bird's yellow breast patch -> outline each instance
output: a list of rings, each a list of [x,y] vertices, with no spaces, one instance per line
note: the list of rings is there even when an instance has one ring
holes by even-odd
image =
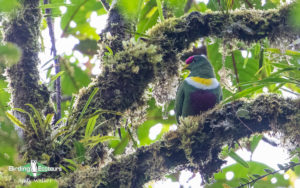
[[[193,77],[187,77],[185,80],[186,83],[196,88],[201,89],[207,90],[208,89],[214,89],[218,87],[219,85],[219,83],[216,78],[209,78]]]
[[[197,83],[204,84],[202,85],[210,86],[212,83],[213,82],[212,79],[209,79],[197,77],[190,77],[191,79],[192,80]]]

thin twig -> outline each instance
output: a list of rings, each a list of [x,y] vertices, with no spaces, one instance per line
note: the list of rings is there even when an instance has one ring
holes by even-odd
[[[236,62],[233,52],[231,54],[233,65],[235,75],[238,87],[238,90],[241,91],[240,85],[239,85],[240,83],[239,79],[238,72],[236,64]]]
[[[262,44],[261,45],[260,51],[259,62],[259,72],[262,72],[262,69],[261,69],[263,65],[264,57],[264,48]]]
[[[194,0],[188,0],[186,3],[184,10],[184,13],[187,13],[190,9],[192,5],[194,2]]]
[[[46,21],[47,19],[47,23],[49,30],[49,35],[52,43],[51,52],[53,56],[54,60],[55,74],[57,74],[60,72],[60,68],[59,57],[57,59],[57,54],[55,42],[54,27],[52,21],[51,13],[51,9],[50,8],[46,8],[45,12],[47,16]],[[55,119],[54,123],[56,123],[61,117],[61,86],[60,75],[55,81],[56,99],[57,110],[55,115]],[[44,5],[49,4],[49,2],[48,0],[44,0]]]
[[[269,144],[274,147],[278,147],[278,144],[273,141],[269,139],[264,136],[262,138],[263,141]]]
[[[298,93],[296,93],[292,91],[281,87],[280,89],[284,91],[288,92],[297,96],[300,96],[300,94]]]
[[[109,3],[105,0],[100,0],[100,1],[102,4],[104,8],[108,13],[110,8],[110,7]]]
[[[285,169],[281,169],[268,173],[257,178],[252,180],[252,181],[247,182],[249,183],[242,184],[239,186],[235,188],[241,188],[247,185],[249,185],[253,184],[259,180],[262,179],[267,176],[275,174],[283,170],[286,171],[296,166],[300,165],[300,163],[294,163],[289,166],[283,168]]]

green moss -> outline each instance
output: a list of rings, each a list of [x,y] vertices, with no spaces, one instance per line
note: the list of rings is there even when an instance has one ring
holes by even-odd
[[[144,108],[139,108],[146,105],[146,101],[144,93],[149,83],[153,80],[155,72],[155,65],[162,60],[161,55],[157,53],[157,48],[153,45],[149,45],[141,41],[137,42],[132,39],[129,41],[123,41],[122,46],[123,50],[117,53],[112,56],[108,56],[103,62],[103,73],[89,85],[86,89],[82,89],[79,94],[76,101],[75,108],[74,120],[76,123],[76,117],[78,117],[85,104],[85,102],[95,87],[99,87],[99,90],[90,104],[90,107],[87,109],[86,114],[90,114],[99,109],[111,110],[118,112],[127,112],[144,113]],[[99,117],[99,121],[104,121],[104,119],[109,120],[101,126],[100,134],[105,134],[117,128],[113,126],[118,126],[119,116],[111,114],[105,114],[103,118]],[[77,136],[83,133],[78,131]],[[70,122],[70,124],[74,124],[74,122]]]
[[[279,131],[284,134],[282,134],[283,139],[281,140],[285,141],[283,143],[291,152],[296,149],[295,148],[300,147],[300,105],[300,100],[298,99],[293,105],[295,109],[298,109],[296,114],[291,115],[286,117],[289,121],[285,124],[278,128],[278,132]],[[283,113],[290,113],[288,112],[284,110]]]
[[[241,108],[236,112],[236,115],[241,118],[250,119],[249,111],[245,109]]]

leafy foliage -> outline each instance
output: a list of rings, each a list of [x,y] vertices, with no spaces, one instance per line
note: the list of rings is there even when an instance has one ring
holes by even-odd
[[[258,173],[259,174],[263,174],[267,173],[263,169],[268,169],[272,171],[273,171],[273,169],[264,164],[257,162],[253,161],[249,161],[248,164],[249,164],[249,168],[245,168],[240,164],[234,164],[229,166],[222,169],[222,171],[214,175],[216,182],[211,185],[207,185],[206,187],[215,188],[219,187],[223,187],[225,183],[228,187],[237,187],[242,183],[247,183],[252,180],[250,179],[257,178]],[[281,186],[282,187],[287,187],[289,184],[288,180],[284,179],[283,175],[279,174],[275,174],[274,176],[266,177],[259,181],[254,184],[254,187],[268,187],[268,188]],[[228,173],[232,173],[233,175],[232,179],[226,178],[226,173],[228,177]],[[276,178],[277,182],[273,184],[271,181],[272,178]]]

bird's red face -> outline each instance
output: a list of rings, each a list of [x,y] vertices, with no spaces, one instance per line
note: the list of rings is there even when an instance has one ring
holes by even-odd
[[[187,58],[185,62],[186,64],[183,68],[183,70],[187,68],[193,61],[194,60],[194,56],[189,57],[188,60]]]
[[[193,62],[194,58],[194,56],[189,57],[188,60],[187,58],[185,62],[187,63],[185,64],[189,64]]]

